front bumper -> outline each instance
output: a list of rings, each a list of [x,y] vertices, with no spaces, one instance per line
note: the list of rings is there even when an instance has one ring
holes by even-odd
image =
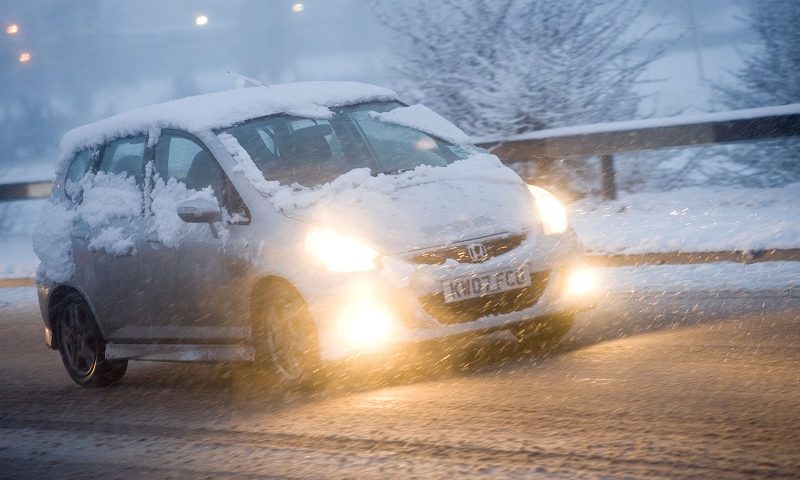
[[[481,263],[466,263],[448,262],[437,265],[416,265],[397,258],[385,259],[381,271],[331,276],[327,281],[315,282],[318,290],[305,296],[317,324],[322,360],[337,360],[368,352],[390,350],[397,346],[501,329],[547,316],[568,314],[591,308],[597,301],[597,290],[575,292],[568,288],[567,276],[583,264],[582,248],[573,237],[561,236],[537,241],[535,246],[527,242],[512,251]],[[501,305],[476,318],[443,318],[442,309],[426,308],[424,299],[442,298],[442,281],[516,267],[527,263],[536,282],[545,277],[534,298],[512,305]],[[453,306],[440,301],[437,307]]]

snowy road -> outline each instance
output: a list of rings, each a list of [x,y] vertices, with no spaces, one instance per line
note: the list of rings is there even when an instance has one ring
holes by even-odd
[[[127,478],[291,478],[600,477],[798,477],[800,470],[800,296],[797,291],[765,291],[742,298],[739,294],[619,295],[607,300],[597,312],[580,318],[567,344],[550,356],[520,352],[502,335],[473,345],[434,368],[410,357],[410,367],[363,375],[356,368],[324,393],[280,393],[252,379],[249,369],[175,364],[133,364],[122,384],[108,390],[81,390],[69,381],[56,354],[44,349],[31,289],[5,289],[0,296],[0,477],[25,478],[32,476]]]

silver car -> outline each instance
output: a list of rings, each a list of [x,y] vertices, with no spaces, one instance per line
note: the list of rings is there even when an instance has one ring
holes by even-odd
[[[421,105],[405,106],[392,91],[360,83],[310,82],[240,89],[187,98],[128,112],[72,131],[65,136],[51,198],[37,230],[34,247],[41,260],[37,283],[47,345],[59,351],[69,375],[82,386],[108,386],[123,377],[129,360],[180,361],[257,361],[269,366],[288,384],[307,384],[329,362],[447,337],[510,330],[519,340],[538,344],[558,341],[570,328],[574,314],[593,305],[597,283],[559,201],[545,189],[527,185],[493,156],[473,146],[457,128]]]

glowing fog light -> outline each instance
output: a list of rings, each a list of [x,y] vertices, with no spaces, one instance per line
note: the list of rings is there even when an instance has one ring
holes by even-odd
[[[528,185],[529,190],[533,196],[542,222],[545,235],[557,234],[562,233],[567,229],[568,223],[566,211],[560,201],[551,193],[543,188],[532,185]]]
[[[377,252],[355,238],[337,233],[326,229],[316,228],[309,232],[305,240],[305,246],[306,250],[316,262],[321,264],[331,271],[341,272],[367,271],[376,269]]]
[[[596,290],[598,286],[598,281],[597,274],[592,269],[586,268],[581,268],[570,271],[568,274],[565,285],[565,291],[567,294],[576,296],[581,295],[585,295]]]
[[[378,346],[386,342],[391,336],[394,330],[394,317],[385,309],[371,300],[361,299],[344,312],[339,324],[339,332],[342,339],[350,345],[363,349]]]

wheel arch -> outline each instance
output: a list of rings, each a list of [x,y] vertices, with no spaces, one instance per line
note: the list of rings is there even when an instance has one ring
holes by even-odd
[[[92,315],[92,318],[104,339],[107,339],[101,325],[97,321],[97,316],[94,307],[88,297],[79,287],[69,284],[64,284],[54,287],[48,296],[47,309],[47,320],[53,336],[51,349],[57,349],[60,332],[58,321],[59,316],[69,298],[77,297],[87,305]]]
[[[305,301],[305,299],[299,291],[291,281],[284,277],[275,275],[270,275],[261,278],[255,282],[251,290],[249,299],[250,307],[250,312],[251,322],[255,320],[257,313],[265,304],[268,300],[269,291],[278,288],[285,288],[293,292]]]

